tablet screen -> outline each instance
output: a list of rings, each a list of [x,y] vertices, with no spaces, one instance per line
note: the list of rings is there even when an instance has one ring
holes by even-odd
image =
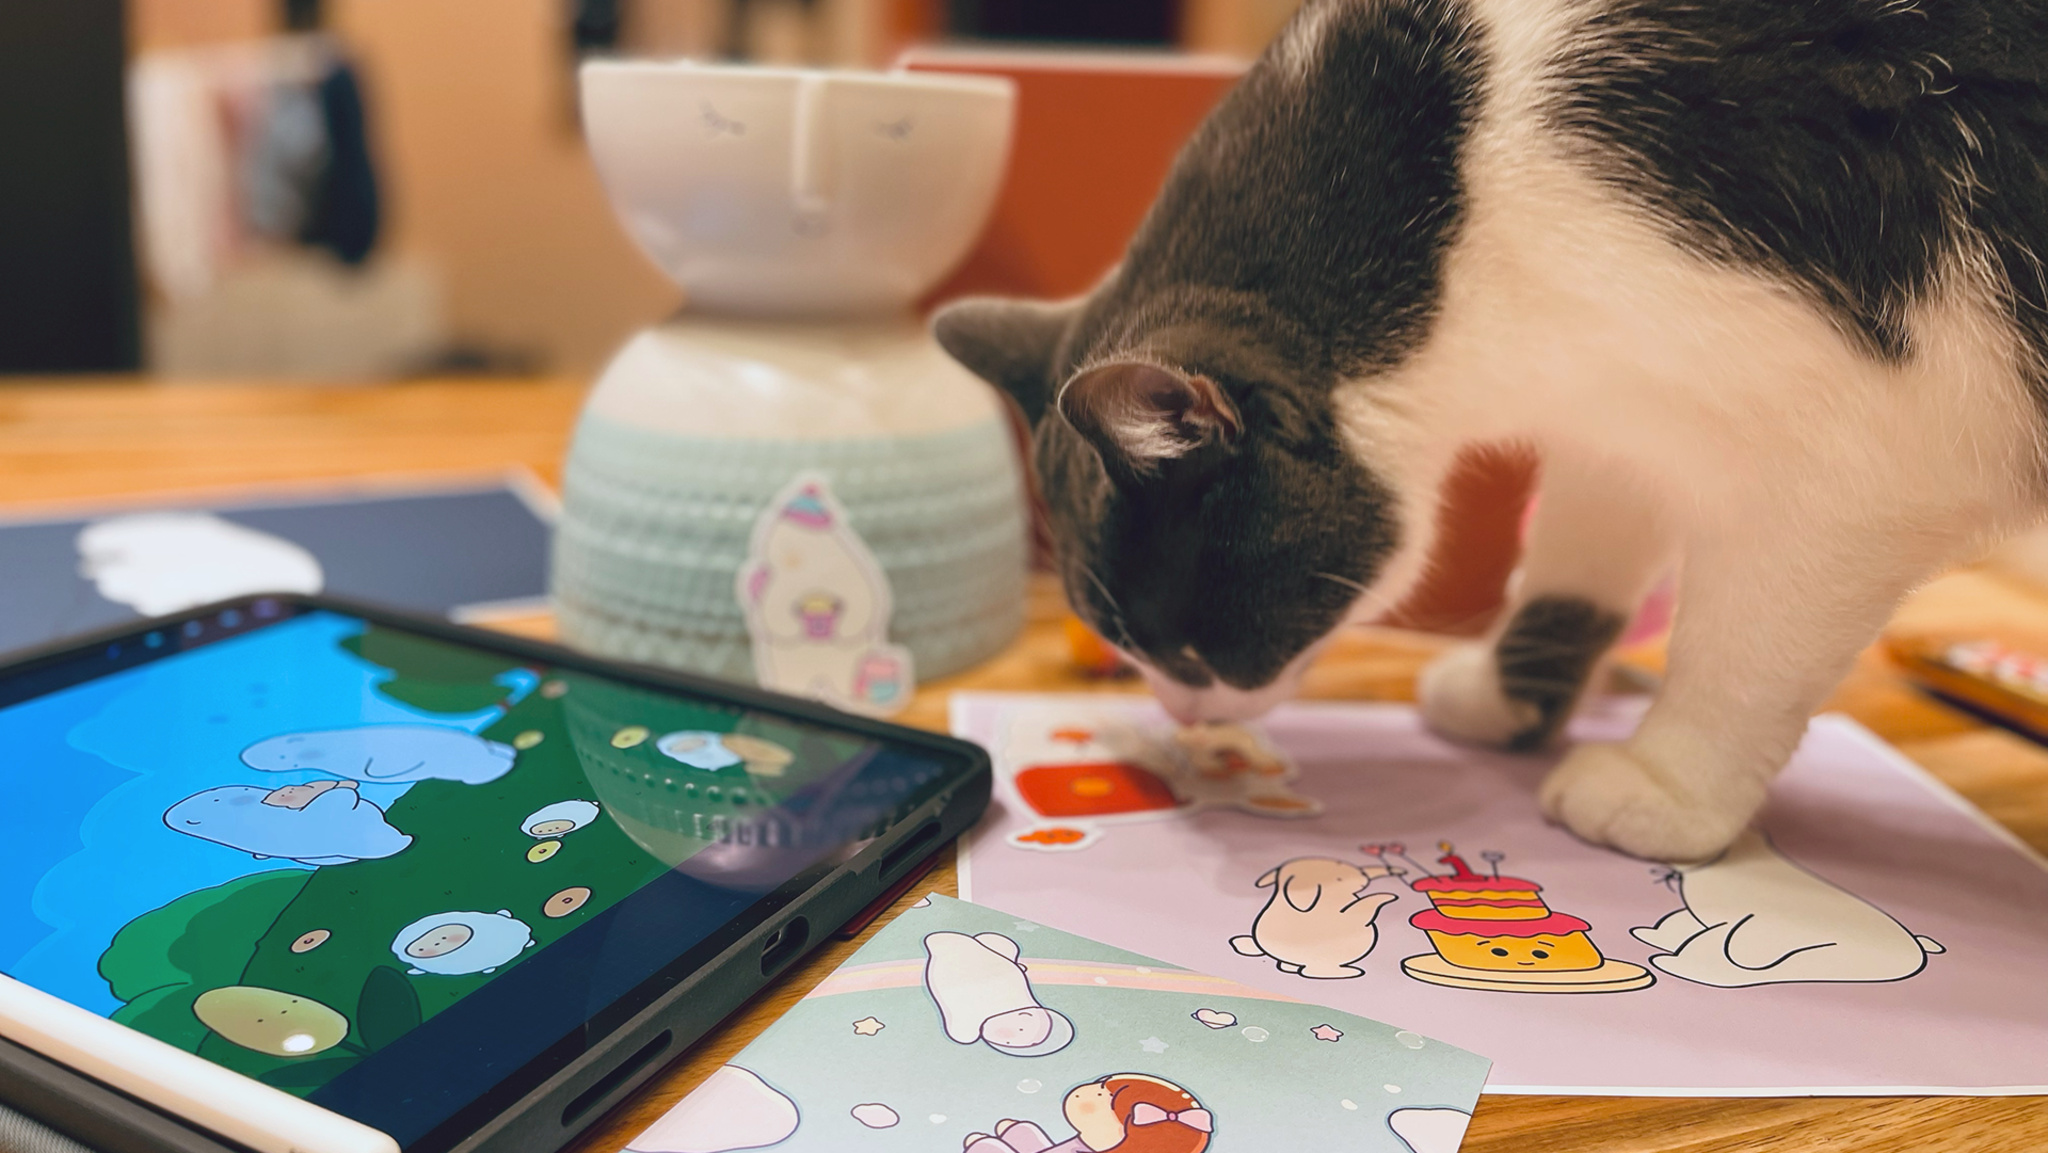
[[[204,1058],[362,1120],[414,1147],[548,1050],[574,1049],[657,994],[646,983],[716,937],[747,909],[845,846],[886,826],[892,811],[944,774],[941,765],[805,721],[544,665],[327,611],[262,601],[0,684],[0,811],[14,815],[0,867],[0,972]]]

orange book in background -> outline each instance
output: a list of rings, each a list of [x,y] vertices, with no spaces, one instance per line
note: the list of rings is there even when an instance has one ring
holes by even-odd
[[[1056,299],[1084,293],[1116,264],[1156,195],[1181,146],[1241,75],[1245,63],[1225,57],[1152,53],[930,46],[907,49],[897,63],[911,70],[966,72],[1010,77],[1018,86],[1014,145],[1005,181],[985,233],[955,274],[927,300],[931,307],[968,294]],[[1500,607],[1502,590],[1520,552],[1519,526],[1534,482],[1535,464],[1524,454],[1488,452],[1465,455],[1446,486],[1431,578],[1385,620],[1389,624],[1466,635],[1484,631]],[[1038,553],[1044,556],[1043,516],[1038,517]],[[1076,658],[1088,662],[1077,643]]]
[[[898,65],[912,70],[980,73],[1008,77],[1018,85],[1017,120],[1009,170],[986,231],[959,270],[933,294],[934,303],[976,293],[1055,298],[1083,293],[1114,265],[1151,204],[1179,148],[1241,74],[1244,64],[1229,58],[1089,51],[920,47],[904,52]]]

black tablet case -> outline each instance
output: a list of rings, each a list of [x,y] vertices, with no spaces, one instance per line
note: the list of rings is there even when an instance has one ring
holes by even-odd
[[[899,729],[891,737],[954,747],[973,756],[976,769],[896,822],[892,832],[841,863],[833,874],[778,909],[720,954],[491,1118],[446,1153],[555,1153],[674,1060],[795,962],[821,944],[940,848],[974,827],[991,798],[993,779],[986,752],[963,741]],[[103,1153],[251,1153],[245,1147],[197,1129],[118,1091],[0,1038],[0,1102]],[[856,730],[895,727],[751,688],[656,669],[619,667],[553,645],[507,636],[477,637],[457,626],[335,598],[293,599],[459,642],[482,643],[501,651],[524,654],[565,667],[597,668],[655,687],[700,694]],[[89,648],[117,634],[111,632],[77,643]],[[202,616],[222,606],[208,606],[183,615]]]

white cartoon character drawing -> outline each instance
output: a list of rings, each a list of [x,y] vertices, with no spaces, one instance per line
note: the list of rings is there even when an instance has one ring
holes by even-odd
[[[1196,807],[1225,806],[1264,816],[1313,817],[1324,811],[1321,802],[1296,794],[1291,785],[1300,772],[1290,759],[1253,727],[1232,723],[1214,723],[1179,727],[1173,740],[1186,761],[1185,770],[1175,777],[1176,792]]]
[[[693,1092],[625,1146],[633,1153],[719,1153],[766,1148],[786,1141],[798,1128],[802,1119],[796,1103],[747,1068],[726,1064],[715,1071]]]
[[[1413,1153],[1457,1153],[1472,1116],[1464,1111],[1450,1108],[1409,1108],[1394,1109],[1387,1117],[1387,1125]]]
[[[268,791],[254,786],[236,785],[211,788],[178,802],[163,814],[163,823],[171,830],[247,852],[259,859],[278,858],[318,867],[393,856],[410,846],[414,838],[389,825],[381,808],[360,796],[353,783],[319,782],[307,785],[292,785]]]
[[[1256,884],[1274,890],[1254,923],[1251,934],[1232,938],[1229,945],[1241,955],[1270,957],[1281,971],[1312,979],[1347,979],[1365,975],[1359,964],[1378,943],[1375,919],[1382,907],[1398,899],[1396,893],[1366,891],[1373,880],[1395,875],[1396,870],[1384,865],[1361,866],[1329,858],[1295,858],[1265,873]]]
[[[569,800],[547,805],[528,815],[521,823],[522,831],[531,837],[543,840],[564,835],[587,826],[597,819],[601,808],[594,802],[583,800]]]
[[[757,681],[764,687],[820,699],[841,708],[882,716],[896,711],[907,703],[915,681],[910,652],[888,641],[892,602],[886,575],[857,534],[822,476],[804,473],[773,501],[755,527],[750,553],[738,576],[737,594],[748,623]]]
[[[474,785],[492,782],[512,769],[518,753],[512,746],[488,740],[458,727],[416,724],[379,724],[340,729],[283,734],[257,742],[242,751],[241,760],[252,769],[271,772],[316,771],[363,782],[385,783],[445,780]]]
[[[1063,1049],[1073,1040],[1076,1030],[1064,1014],[1039,1004],[1020,961],[1020,948],[1014,940],[992,932],[972,936],[955,932],[939,932],[926,936],[925,986],[940,1012],[945,1034],[956,1043],[968,1045],[983,1041],[998,1052],[1021,1057],[1043,1056]]]
[[[494,972],[496,968],[511,961],[534,944],[531,929],[505,909],[492,913],[454,911],[424,916],[405,927],[395,936],[390,949],[398,959],[409,964],[408,974],[462,975]]]
[[[319,593],[324,586],[324,572],[313,554],[292,541],[225,520],[208,512],[144,512],[101,520],[82,529],[76,540],[81,576],[93,581],[100,596],[149,616],[162,615],[242,595],[263,592]]]
[[[1928,955],[1945,951],[1934,939],[1916,935],[1880,909],[1811,872],[1780,854],[1761,831],[1751,828],[1720,856],[1702,864],[1672,866],[1685,905],[1650,927],[1632,929],[1634,937],[1664,952],[1649,959],[1657,969],[1692,982],[1727,988],[1794,982],[1890,982],[1914,976],[1926,965]]]

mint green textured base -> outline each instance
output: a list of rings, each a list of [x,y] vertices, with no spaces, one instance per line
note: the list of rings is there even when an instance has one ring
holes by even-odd
[[[1027,563],[1025,506],[1021,476],[1007,427],[998,419],[934,435],[807,441],[671,437],[586,414],[578,428],[566,469],[563,513],[556,535],[552,586],[564,641],[589,652],[752,682],[750,642],[734,588],[757,519],[782,487],[801,470],[821,471],[890,580],[894,602],[891,639],[911,649],[920,680],[966,669],[1002,649],[1021,627]]]

